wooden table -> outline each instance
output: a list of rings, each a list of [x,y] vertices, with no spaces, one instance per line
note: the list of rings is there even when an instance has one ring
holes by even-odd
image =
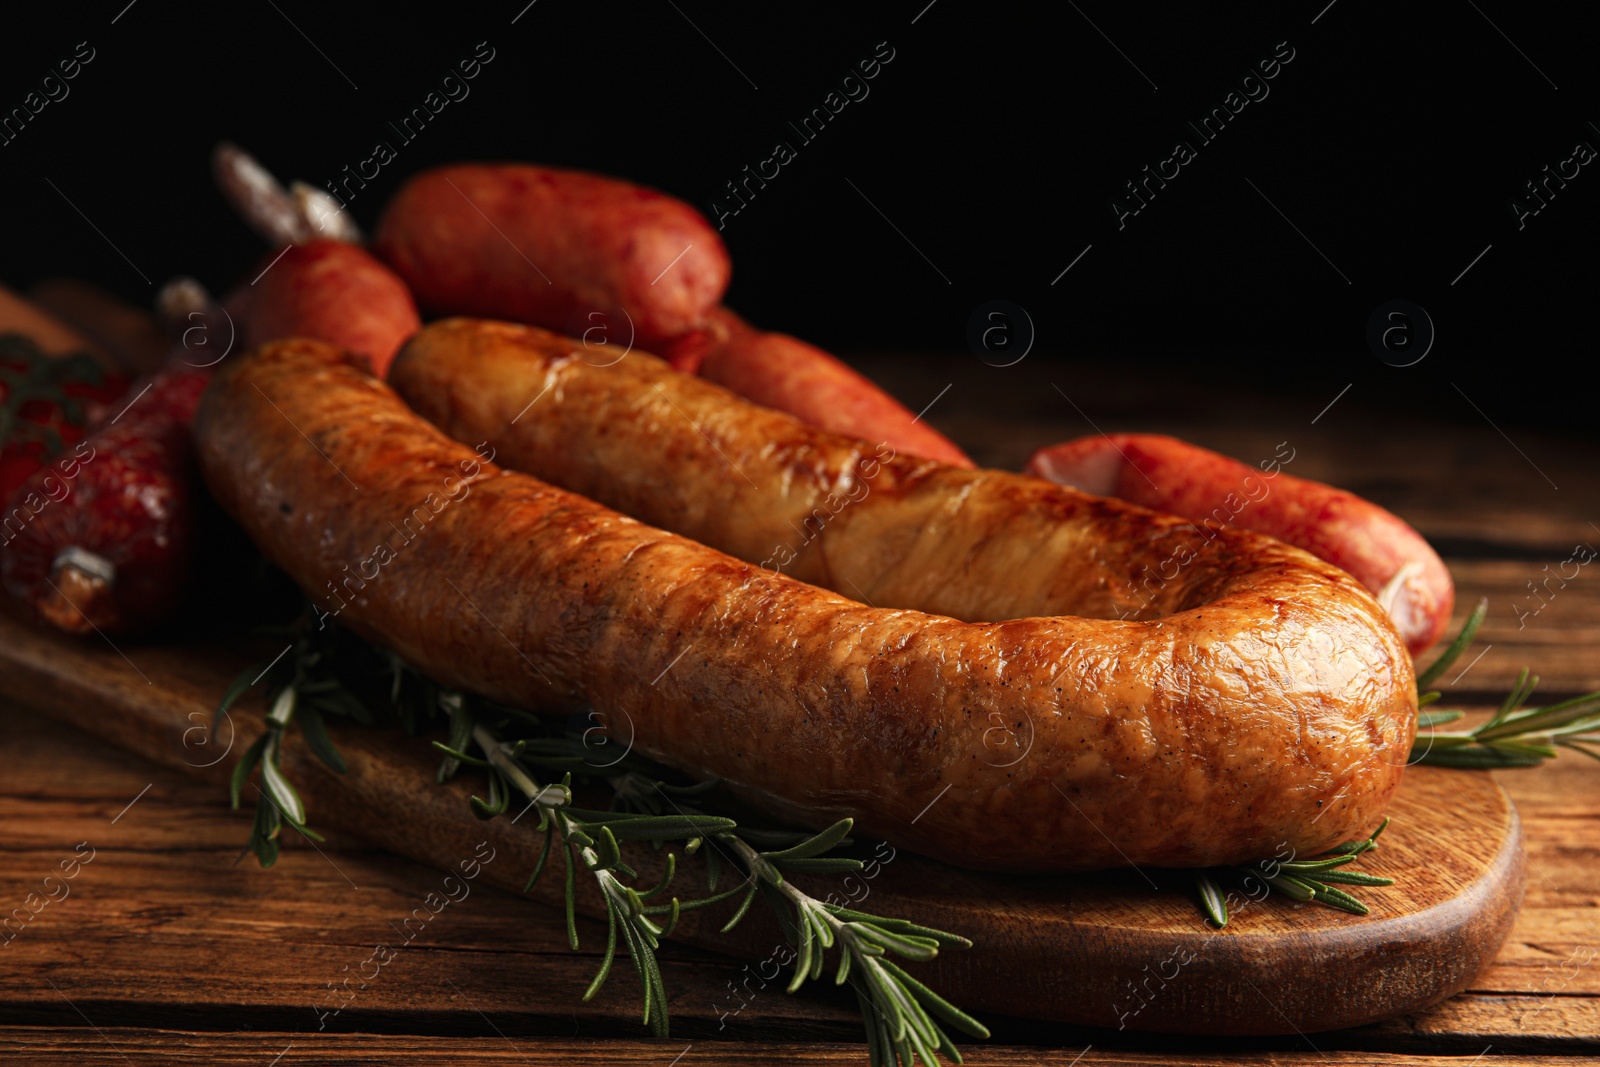
[[[621,1063],[655,1065],[752,1062],[865,1063],[854,1005],[820,986],[791,997],[770,985],[742,1007],[730,990],[743,965],[676,945],[662,950],[675,1037],[652,1042],[638,1022],[635,976],[621,960],[603,992],[587,1005],[578,999],[603,948],[603,928],[582,923],[583,952],[568,951],[560,914],[484,886],[448,912],[322,1031],[312,1005],[361,961],[438,881],[439,873],[334,835],[318,852],[292,841],[272,871],[234,861],[248,829],[248,814],[229,810],[225,795],[50,722],[9,712],[0,744],[0,902],[8,912],[66,859],[87,857],[64,899],[51,903],[13,940],[0,946],[0,1064],[212,1063]],[[955,382],[927,416],[990,464],[1016,468],[1034,446],[1103,428],[1170,431],[1250,460],[1286,441],[1296,450],[1289,472],[1340,483],[1397,510],[1441,546],[1457,579],[1463,610],[1487,594],[1492,614],[1477,647],[1446,677],[1447,707],[1495,704],[1523,664],[1538,670],[1550,697],[1600,689],[1600,570],[1589,570],[1536,600],[1530,590],[1584,541],[1600,546],[1600,481],[1590,444],[1478,423],[1396,421],[1348,397],[1312,423],[1329,397],[1270,398],[1189,383],[1152,404],[1146,384],[1041,361],[1001,370],[953,359],[869,363],[915,409]],[[969,1062],[1112,1063],[1527,1063],[1600,1054],[1600,765],[1570,753],[1539,769],[1499,774],[1525,819],[1529,876],[1525,908],[1501,957],[1463,995],[1421,1014],[1359,1029],[1278,1039],[1221,1040],[1082,1030],[991,1016],[992,1041],[963,1043]]]

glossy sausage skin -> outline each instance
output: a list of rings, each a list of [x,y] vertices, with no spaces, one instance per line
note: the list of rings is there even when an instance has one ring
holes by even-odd
[[[570,484],[758,563],[736,569],[713,553],[659,571],[642,619],[646,682],[685,648],[696,649],[667,674],[706,718],[680,717],[644,742],[667,761],[784,795],[791,813],[813,824],[843,813],[861,816],[865,830],[960,864],[1030,869],[1231,862],[1287,845],[1304,853],[1372,829],[1399,780],[1415,728],[1415,679],[1399,637],[1368,594],[1346,574],[1288,545],[1235,529],[1196,545],[1188,522],[1017,475],[887,457],[873,444],[823,433],[643,357],[601,369],[562,354],[558,338],[503,324],[454,322],[431,325],[398,356],[391,375],[444,429],[467,436],[480,425],[507,461],[561,474]],[[690,624],[673,610],[667,589],[713,598],[704,621]],[[850,605],[774,576],[780,571],[830,585],[868,606]],[[850,498],[807,544],[802,533],[831,493]],[[1193,548],[1165,585],[1147,584],[1144,570]],[[658,715],[685,715],[647,692],[640,699]],[[773,552],[774,534],[798,550],[791,561]],[[609,678],[638,667],[601,660]],[[592,616],[577,612],[568,625],[579,634]],[[948,785],[951,790],[917,822],[916,815]]]
[[[400,278],[358,245],[320,238],[275,251],[262,260],[255,283],[241,286],[229,301],[232,312],[240,318],[242,348],[253,348],[270,341],[299,336],[327,341],[369,358],[376,373],[383,374],[400,345],[420,328],[420,317],[410,293]]]
[[[713,317],[711,336],[698,363],[698,374],[757,404],[791,414],[812,425],[833,432],[890,444],[898,452],[970,468],[974,464],[957,446],[920,419],[872,381],[827,352],[791,336],[756,329],[726,309],[719,309]]]
[[[1454,586],[1445,564],[1417,531],[1394,514],[1350,492],[1282,472],[1277,461],[1263,461],[1261,471],[1223,455],[1168,436],[1149,434],[1114,434],[1083,438],[1037,451],[1029,461],[1027,472],[1092,493],[1111,496],[1190,519],[1207,531],[1229,524],[1281,539],[1347,571],[1380,600],[1413,653],[1419,653],[1442,637],[1454,606]]]
[[[1306,570],[1307,596],[1333,569],[1257,535],[1230,528],[1211,540],[1194,534],[1192,523],[1001,471],[960,469],[908,456],[868,440],[827,433],[638,354],[604,368],[585,361],[576,342],[548,332],[504,323],[457,319],[430,324],[401,351],[390,371],[391,384],[419,413],[459,440],[487,441],[500,452],[500,462],[745,560],[881,607],[910,609],[976,621],[1073,614],[1104,619],[1153,619],[1205,603],[1220,580],[1267,557],[1291,559]],[[1375,624],[1370,641],[1388,635],[1388,627]],[[1364,595],[1358,598],[1375,617],[1378,608]],[[1355,583],[1340,575],[1339,594]]]
[[[405,280],[429,314],[473,314],[534,324],[578,334],[588,326],[584,316],[602,315],[616,336],[631,336],[636,346],[648,349],[702,328],[726,289],[731,269],[723,242],[708,222],[687,203],[630,183],[574,171],[520,164],[462,164],[429,170],[409,180],[386,206],[372,241],[375,252]]]

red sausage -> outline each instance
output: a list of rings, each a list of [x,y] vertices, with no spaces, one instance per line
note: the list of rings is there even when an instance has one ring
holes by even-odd
[[[1418,532],[1394,514],[1347,491],[1280,472],[1283,455],[1262,462],[1260,470],[1217,453],[1163,435],[1114,434],[1079,439],[1039,450],[1030,458],[1026,472],[1097,495],[1112,496],[1190,519],[1213,536],[1217,527],[1230,524],[1267,534],[1306,550],[1352,575],[1380,600],[1414,655],[1441,637],[1454,606],[1454,586],[1444,563]]]
[[[464,164],[433,169],[410,179],[386,206],[373,239],[373,250],[405,280],[430,315],[476,315],[528,323],[575,335],[589,326],[586,315],[622,312],[624,321],[608,324],[619,336],[629,331],[636,345],[651,351],[702,327],[726,290],[731,268],[725,248],[715,229],[688,204],[628,182],[578,172],[521,164]]]
[[[70,633],[110,635],[148,629],[170,619],[182,604],[190,570],[197,486],[189,426],[211,371],[177,362],[131,388],[129,405],[51,465],[36,472],[13,496],[7,516],[28,515],[16,530],[7,522],[5,548],[0,554],[0,575],[8,592],[39,620]]]
[[[419,313],[404,282],[362,247],[340,241],[320,238],[275,252],[261,262],[261,272],[253,285],[241,285],[230,301],[231,310],[240,315],[243,348],[252,349],[270,341],[299,336],[326,341],[366,357],[380,377],[402,343],[421,328]]]
[[[831,354],[790,336],[756,329],[725,308],[719,308],[713,317],[713,339],[699,362],[699,374],[756,404],[791,414],[805,422],[828,431],[891,445],[897,452],[971,469],[975,465],[958,447],[930,427],[874,383]]]

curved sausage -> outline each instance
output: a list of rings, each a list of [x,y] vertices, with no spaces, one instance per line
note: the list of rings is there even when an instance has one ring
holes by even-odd
[[[997,471],[968,471],[896,454],[893,448],[812,428],[784,414],[744,402],[713,384],[668,370],[661,362],[638,354],[604,368],[579,359],[577,342],[534,328],[459,318],[430,324],[402,350],[391,369],[391,383],[416,411],[459,440],[488,441],[505,464],[750,562],[880,607],[903,608],[978,621],[1072,614],[1107,619],[1152,619],[1205,599],[1217,576],[1266,544],[1264,538],[1236,533],[1216,544],[1188,534],[1190,524]]]
[[[373,239],[373,250],[404,279],[429,314],[474,314],[582,333],[587,315],[612,316],[620,310],[625,321],[607,323],[617,336],[631,336],[636,346],[650,350],[703,327],[727,288],[731,267],[721,237],[699,213],[682,201],[633,184],[582,172],[519,164],[462,164],[429,170],[408,180],[385,207]]]
[[[222,369],[203,401],[197,428],[202,469],[216,496],[263,550],[340,622],[389,647],[441,682],[526,707],[560,709],[584,702],[633,725],[636,748],[699,776],[719,776],[778,815],[818,826],[851,815],[866,832],[957,864],[993,869],[1066,870],[1135,864],[1206,865],[1323,848],[1371,829],[1398,783],[1414,730],[1416,695],[1408,657],[1368,595],[1345,574],[1284,544],[1228,530],[1170,614],[1138,622],[1066,617],[973,624],[935,615],[871,607],[751,565],[486,460],[493,448],[457,445],[333,348],[299,341],[275,344]],[[903,491],[946,499],[996,479],[1028,506],[1054,513],[1056,535],[1090,545],[1137,533],[1136,557],[1159,547],[1182,521],[1028,479],[922,463]],[[994,739],[1028,737],[1020,758]]]
[[[788,335],[758,330],[724,307],[714,314],[711,338],[698,361],[698,374],[757,404],[788,413],[812,425],[833,432],[891,444],[898,452],[970,468],[974,464],[959,448],[867,378],[831,354]]]
[[[1115,497],[1192,520],[1208,531],[1228,524],[1264,533],[1306,550],[1350,573],[1380,600],[1414,654],[1422,652],[1443,635],[1454,607],[1454,584],[1442,560],[1417,531],[1394,514],[1350,492],[1280,472],[1278,459],[1262,461],[1260,471],[1231,458],[1167,436],[1148,434],[1115,434],[1083,438],[1037,451],[1026,466],[1029,473],[1088,492]]]
[[[305,243],[287,246],[263,259],[254,285],[242,285],[228,301],[231,312],[239,317],[243,347],[249,349],[274,340],[300,336],[331,342],[370,359],[376,374],[382,375],[401,344],[422,326],[417,308],[404,282],[363,248],[334,239],[316,238]]]

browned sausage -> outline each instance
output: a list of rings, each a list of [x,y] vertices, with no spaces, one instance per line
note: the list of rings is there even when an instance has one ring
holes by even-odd
[[[1234,530],[1219,537],[1171,614],[1138,622],[1066,617],[973,624],[935,615],[871,607],[740,561],[529,477],[501,470],[416,416],[387,388],[329,346],[294,340],[224,365],[202,403],[197,440],[207,483],[260,547],[331,614],[443,682],[527,707],[556,708],[584,702],[633,725],[636,747],[696,775],[722,777],[777,814],[815,825],[851,815],[866,832],[957,864],[993,869],[1066,870],[1135,864],[1200,865],[1249,860],[1291,848],[1310,853],[1371,830],[1398,782],[1413,735],[1416,695],[1408,656],[1369,596],[1349,576],[1289,546]],[[943,498],[997,479],[1014,494],[1009,513],[1053,512],[1052,536],[1131,560],[1157,550],[1181,521],[1030,479],[924,464],[896,492]],[[640,421],[681,417],[634,393]],[[684,493],[714,495],[728,471],[708,486],[691,467]],[[997,733],[1029,737],[1020,759],[993,744]],[[1065,568],[1091,571],[1085,556],[1064,554]]]

